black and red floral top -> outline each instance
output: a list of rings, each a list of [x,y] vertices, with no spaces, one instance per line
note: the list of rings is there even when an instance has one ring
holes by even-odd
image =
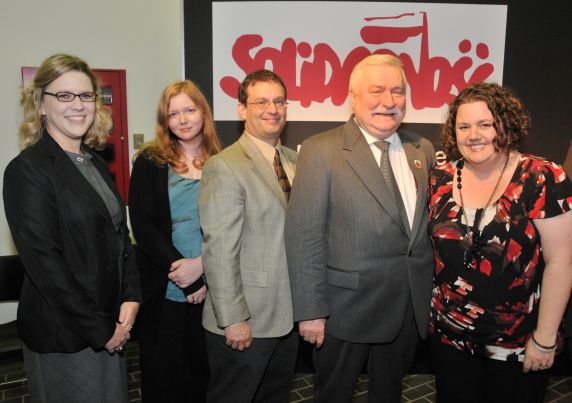
[[[467,244],[464,240],[467,228],[461,207],[453,199],[452,190],[456,162],[450,162],[433,170],[430,177],[430,221],[429,230],[435,251],[435,274],[431,308],[430,332],[439,337],[441,342],[471,354],[505,361],[522,361],[527,340],[537,321],[540,297],[540,286],[545,265],[540,244],[540,236],[533,220],[556,216],[572,209],[572,183],[560,166],[537,157],[522,154],[509,184],[500,198],[483,216],[485,220],[481,225],[483,242],[482,259],[473,263],[470,268],[464,266],[463,259]],[[466,209],[466,216],[473,217],[476,209]]]

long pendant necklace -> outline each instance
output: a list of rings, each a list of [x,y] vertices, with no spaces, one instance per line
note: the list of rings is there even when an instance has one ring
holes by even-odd
[[[507,167],[509,159],[509,155],[507,153],[507,157],[495,186],[484,208],[476,210],[473,225],[470,227],[464,204],[464,201],[462,191],[462,170],[464,166],[464,159],[460,159],[457,164],[457,186],[460,198],[462,214],[467,227],[467,231],[464,239],[467,246],[464,255],[463,264],[468,269],[472,269],[474,261],[476,267],[482,259],[481,249],[487,241],[482,239],[482,232],[481,224],[484,215],[498,189],[504,173]]]

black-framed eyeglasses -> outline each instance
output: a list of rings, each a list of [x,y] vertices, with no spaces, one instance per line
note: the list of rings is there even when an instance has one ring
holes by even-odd
[[[63,102],[72,102],[77,96],[83,102],[94,102],[97,97],[97,93],[93,92],[86,92],[78,94],[73,93],[64,91],[62,92],[53,93],[45,91],[44,94],[47,95],[54,96],[58,101]]]
[[[264,110],[268,109],[270,106],[270,104],[274,104],[275,108],[279,110],[283,110],[287,108],[288,102],[284,99],[276,99],[274,100],[263,99],[252,102],[247,102],[247,104],[253,106],[255,109]]]

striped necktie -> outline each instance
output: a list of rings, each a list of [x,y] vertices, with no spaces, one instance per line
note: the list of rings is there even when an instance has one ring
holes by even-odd
[[[380,168],[382,175],[387,186],[387,188],[394,199],[398,207],[401,219],[407,233],[409,234],[411,229],[402,197],[390,164],[389,155],[389,149],[390,143],[382,140],[374,143],[381,151]]]
[[[291,185],[289,181],[286,173],[282,164],[280,156],[278,149],[276,149],[275,154],[273,165],[279,184],[283,191],[287,202],[289,199],[291,189]]]

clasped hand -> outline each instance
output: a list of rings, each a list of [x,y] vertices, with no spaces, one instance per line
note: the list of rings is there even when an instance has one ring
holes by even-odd
[[[199,290],[192,294],[191,294],[186,297],[188,303],[197,304],[202,303],[206,296],[207,289],[206,285],[203,285]]]
[[[194,283],[203,273],[202,258],[199,256],[194,258],[183,258],[173,262],[170,267],[169,279],[175,283],[179,288],[185,288]]]
[[[134,324],[139,307],[139,303],[130,301],[128,301],[121,304],[119,317],[119,321],[116,323],[115,332],[105,345],[105,349],[112,355],[115,351],[121,351],[130,338],[130,333]]]

